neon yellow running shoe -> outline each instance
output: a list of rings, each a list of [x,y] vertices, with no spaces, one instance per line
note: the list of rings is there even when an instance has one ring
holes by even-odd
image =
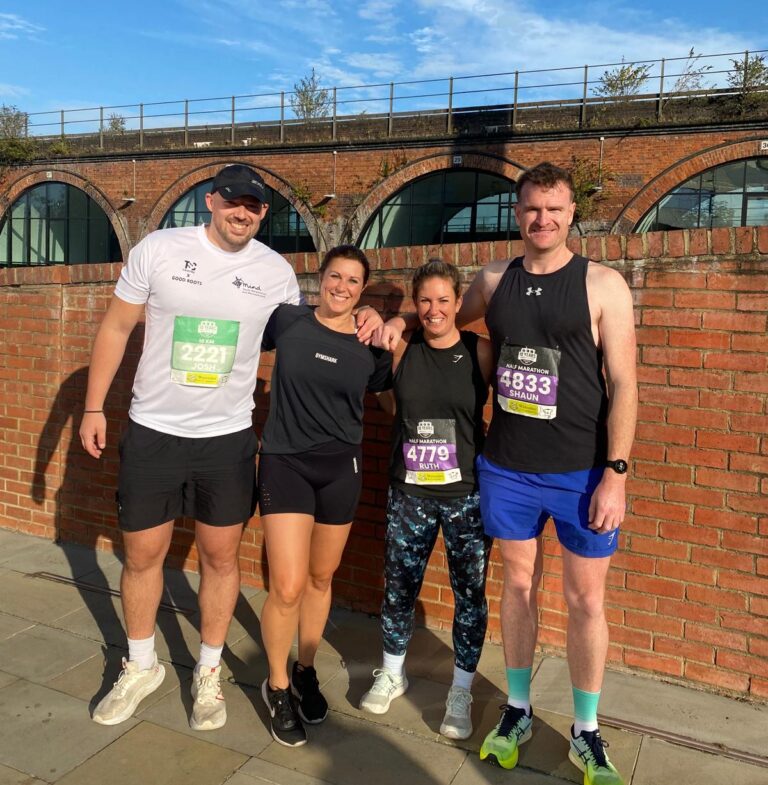
[[[524,710],[506,704],[501,706],[502,714],[499,722],[496,726],[486,737],[480,749],[480,759],[499,766],[505,769],[512,769],[517,765],[519,753],[519,746],[531,738],[532,710],[527,716]]]
[[[601,738],[599,731],[582,731],[578,737],[573,738],[573,727],[571,733],[569,757],[572,763],[584,773],[583,785],[624,785],[624,780],[610,761],[605,751],[609,744]]]

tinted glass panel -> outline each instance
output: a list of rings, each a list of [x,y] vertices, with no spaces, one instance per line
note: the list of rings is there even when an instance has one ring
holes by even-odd
[[[445,201],[449,203],[464,202],[471,203],[477,200],[476,182],[477,176],[475,172],[468,172],[462,171],[458,172],[452,171],[446,174]]]
[[[65,251],[67,243],[67,222],[63,220],[48,220],[48,246],[44,261],[56,263],[63,263],[65,260]]]
[[[46,223],[43,219],[33,218],[28,222],[29,230],[29,235],[27,259],[28,263],[33,265],[45,263],[46,247]]]
[[[742,191],[744,188],[745,164],[742,160],[738,162],[724,165],[716,168],[713,172],[714,189],[716,193],[728,193],[736,191]]]
[[[84,191],[64,183],[46,182],[28,189],[11,207],[6,216],[10,218],[0,226],[0,264],[14,265],[45,264],[73,264],[93,262],[116,261],[120,258],[119,242],[107,217],[98,205]],[[99,253],[95,258],[89,254],[89,239],[95,231],[99,238]]]
[[[712,197],[710,205],[710,225],[713,227],[729,227],[741,225],[741,218],[743,198],[741,194],[719,194]]]
[[[680,228],[705,228],[747,225],[767,225],[768,221],[762,196],[753,205],[752,200],[755,195],[768,191],[768,157],[763,156],[734,162],[715,167],[692,178],[662,198],[637,224],[634,231],[641,232]]]
[[[510,206],[515,202],[514,183],[498,176],[471,170],[448,170],[423,177],[390,197],[372,217],[359,242],[363,248],[462,242],[478,239],[507,239],[520,237]]]
[[[747,211],[745,224],[748,226],[757,226],[768,225],[768,196],[762,197],[753,197],[747,200]]]
[[[441,243],[442,209],[442,204],[423,206],[413,206],[411,210],[412,224],[411,236],[409,244],[417,245],[436,244]]]
[[[756,159],[747,162],[746,168],[745,189],[749,191],[768,191],[768,158]]]
[[[65,219],[67,216],[67,195],[68,187],[62,183],[51,183],[47,185],[46,191],[47,217],[53,219]]]
[[[412,200],[414,204],[432,204],[442,202],[443,198],[444,177],[442,173],[435,177],[424,178],[414,183],[412,187]],[[446,194],[445,200],[453,201]]]
[[[87,245],[88,231],[85,219],[70,219],[69,226],[68,251],[67,257],[71,264],[84,263],[88,257],[87,252]]]

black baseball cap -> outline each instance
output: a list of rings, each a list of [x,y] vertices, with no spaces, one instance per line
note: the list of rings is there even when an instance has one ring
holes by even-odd
[[[213,180],[211,193],[220,192],[223,198],[228,200],[244,196],[251,196],[263,203],[267,203],[267,195],[266,186],[263,179],[254,169],[242,164],[231,164],[220,170]]]

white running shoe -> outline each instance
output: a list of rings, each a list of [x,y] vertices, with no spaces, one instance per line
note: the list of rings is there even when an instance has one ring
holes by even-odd
[[[363,696],[360,702],[360,709],[376,714],[383,714],[387,712],[392,700],[404,694],[408,687],[408,682],[404,672],[399,678],[385,668],[373,670],[374,682],[371,688]]]
[[[140,670],[135,663],[123,658],[122,663],[123,668],[111,691],[100,701],[94,711],[92,719],[99,724],[108,725],[114,725],[125,721],[133,715],[141,700],[153,692],[162,684],[165,674],[164,666],[159,664],[155,654],[155,663],[150,669]]]
[[[192,714],[190,718],[190,726],[193,730],[200,731],[214,730],[220,728],[225,724],[227,719],[225,699],[220,688],[220,667],[213,668],[202,665],[198,665],[193,672],[191,692],[194,700]]]
[[[440,733],[447,738],[461,740],[469,738],[472,734],[473,729],[471,719],[471,706],[473,698],[469,690],[458,686],[452,686],[449,691],[446,702],[446,712],[440,728]]]

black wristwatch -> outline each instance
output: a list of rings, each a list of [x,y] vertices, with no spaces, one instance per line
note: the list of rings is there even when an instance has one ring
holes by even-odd
[[[610,460],[606,461],[606,467],[611,469],[618,474],[626,474],[628,467],[628,462],[622,459],[618,459],[616,460]]]

